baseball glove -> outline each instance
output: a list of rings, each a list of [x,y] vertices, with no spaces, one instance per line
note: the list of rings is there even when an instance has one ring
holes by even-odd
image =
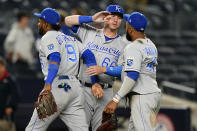
[[[108,114],[104,112],[103,111],[102,118],[102,124],[100,125],[96,131],[112,131],[116,129],[117,129],[117,121],[118,121],[115,115],[116,114]]]
[[[39,119],[41,119],[46,118],[46,117],[51,115],[55,113],[56,111],[57,113],[57,105],[56,105],[54,97],[51,91],[47,90],[44,90],[39,94],[38,101],[34,103],[36,109],[38,114]]]

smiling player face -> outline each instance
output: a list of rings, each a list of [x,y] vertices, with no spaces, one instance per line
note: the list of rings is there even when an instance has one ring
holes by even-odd
[[[114,30],[119,28],[121,23],[122,19],[121,15],[111,13],[113,14],[109,15],[105,18],[106,20],[105,24],[111,29]]]

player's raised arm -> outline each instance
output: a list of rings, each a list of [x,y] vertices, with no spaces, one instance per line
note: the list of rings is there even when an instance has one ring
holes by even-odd
[[[84,23],[88,23],[92,22],[101,23],[105,21],[106,15],[107,17],[110,13],[106,11],[102,11],[100,12],[99,12],[95,14],[92,16],[88,16],[74,15],[65,17],[65,24],[69,27],[76,26],[74,25],[79,25]]]
[[[79,25],[80,24],[79,21],[79,16],[81,15],[71,15],[73,16],[69,16],[65,17],[65,24],[69,27],[71,27],[75,25]]]

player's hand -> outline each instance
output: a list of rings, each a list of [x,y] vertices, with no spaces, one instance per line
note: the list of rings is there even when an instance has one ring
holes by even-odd
[[[11,107],[9,107],[5,109],[5,114],[9,116],[10,115],[12,114],[13,110]]]
[[[112,100],[107,104],[107,105],[104,110],[104,112],[109,113],[107,114],[111,114],[114,113],[117,107],[118,107],[118,103],[117,103]]]
[[[100,23],[106,22],[105,21],[105,17],[111,14],[109,13],[111,12],[104,11],[100,11],[102,12],[99,12],[93,15],[92,18],[93,22]]]
[[[51,91],[51,84],[45,84],[44,86],[44,90],[48,90]]]
[[[110,20],[112,17],[112,15],[107,15],[104,19],[105,22]]]
[[[102,66],[97,65],[95,66],[91,66],[86,70],[86,74],[90,76],[98,75],[106,72],[106,67],[102,67]]]
[[[43,90],[39,93],[42,94],[42,92],[46,91],[44,90],[51,91],[51,84],[45,84]],[[41,97],[40,99],[40,95],[39,94],[38,101],[40,101]]]
[[[96,83],[92,85],[92,91],[93,95],[97,98],[101,98],[103,96],[103,92],[104,93],[102,88],[100,84]]]

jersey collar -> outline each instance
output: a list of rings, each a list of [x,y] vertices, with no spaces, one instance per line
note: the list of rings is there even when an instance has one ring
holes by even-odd
[[[119,38],[120,37],[119,33],[116,37],[116,38],[106,41],[106,39],[104,33],[104,29],[99,29],[99,31],[96,35],[96,36],[101,37],[101,40],[103,44],[107,44],[113,41],[114,40]]]

